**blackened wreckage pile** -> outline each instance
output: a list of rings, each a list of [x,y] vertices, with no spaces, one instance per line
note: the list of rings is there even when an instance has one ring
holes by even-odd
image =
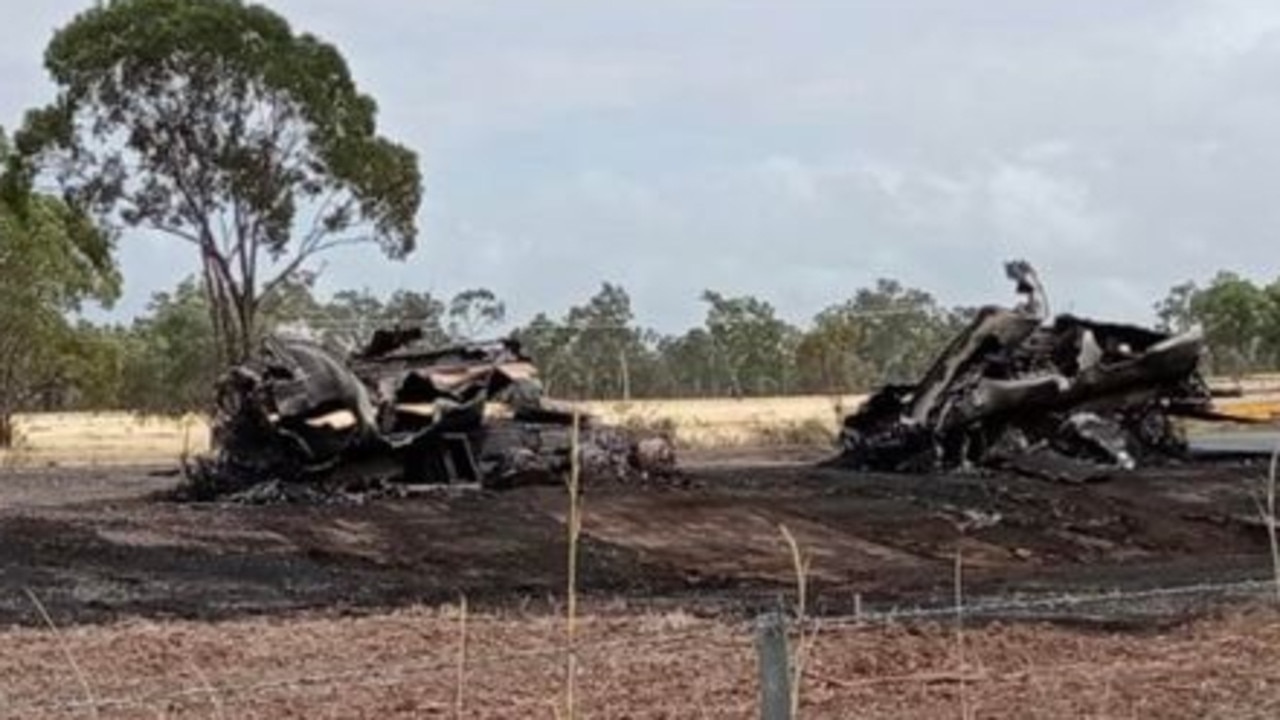
[[[513,339],[436,349],[422,348],[419,330],[378,330],[365,348],[343,360],[316,343],[296,338],[268,337],[257,357],[230,370],[218,384],[218,410],[213,429],[214,454],[191,467],[186,495],[201,499],[224,497],[254,502],[328,498],[340,492],[403,492],[411,489],[458,483],[495,488],[528,483],[559,482],[569,467],[575,418],[572,410],[544,402],[534,365]],[[669,476],[674,470],[674,451],[668,439],[601,425],[588,416],[579,416],[579,445],[583,471],[589,478],[632,480]]]
[[[995,466],[1058,480],[1081,481],[1184,455],[1187,446],[1173,419],[1179,416],[1213,418],[1210,392],[1198,370],[1205,343],[1198,327],[1176,336],[1129,325],[1093,321],[1063,314],[1049,320],[1047,299],[1035,271],[1023,260],[1006,264],[1006,272],[1023,300],[1016,308],[983,307],[965,331],[953,340],[916,385],[886,385],[843,422],[840,464],[866,470],[918,472]]]

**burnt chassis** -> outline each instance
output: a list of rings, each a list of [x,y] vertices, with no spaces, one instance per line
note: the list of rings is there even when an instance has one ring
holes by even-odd
[[[344,362],[315,343],[297,339],[267,338],[258,357],[231,370],[218,386],[219,409],[213,435],[219,473],[240,486],[265,480],[347,483],[385,477],[408,485],[474,483],[496,486],[557,480],[570,464],[574,412],[543,403],[534,365],[512,339],[437,349],[420,349],[417,331],[377,331],[367,347]],[[598,427],[590,417],[579,417],[583,455],[596,468],[621,473],[664,469],[675,460],[661,453],[658,462],[643,463],[636,443],[613,429]]]
[[[1058,479],[1083,480],[1101,470],[1129,469],[1142,462],[1184,454],[1187,444],[1171,419],[1178,417],[1214,418],[1209,390],[1197,369],[1205,347],[1199,328],[1175,335],[1123,324],[1099,322],[1063,314],[1046,323],[1043,292],[1029,264],[1012,262],[1007,270],[1028,300],[1017,308],[984,307],[967,328],[948,345],[917,384],[885,386],[842,423],[840,464],[864,469],[914,472],[995,464]]]

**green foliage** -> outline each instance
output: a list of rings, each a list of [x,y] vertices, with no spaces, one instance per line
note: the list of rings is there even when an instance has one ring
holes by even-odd
[[[680,336],[660,338],[656,344],[656,351],[660,359],[658,388],[654,394],[669,397],[718,397],[727,394],[731,385],[718,369],[718,356],[715,351],[712,338],[705,328],[699,327],[690,329]]]
[[[1196,295],[1191,302],[1191,315],[1203,324],[1207,341],[1214,350],[1214,360],[1223,372],[1234,373],[1243,372],[1258,366],[1264,358],[1265,325],[1270,315],[1270,301],[1264,289],[1231,273],[1223,272],[1216,276],[1205,291]]]
[[[341,354],[353,352],[364,346],[377,329],[391,327],[416,327],[422,329],[425,343],[436,346],[447,344],[450,338],[443,327],[446,304],[427,293],[399,290],[384,301],[366,289],[359,291],[348,290],[335,293],[330,301],[320,306],[317,314],[302,326],[311,325],[313,334],[317,336],[325,346]]]
[[[580,395],[587,397],[612,397],[629,398],[632,394],[632,367],[640,362],[644,351],[640,338],[640,331],[635,325],[630,296],[621,286],[605,282],[601,285],[601,289],[583,305],[571,307],[566,316],[566,324],[576,332],[568,351],[572,356]]]
[[[945,311],[926,293],[883,279],[874,288],[859,290],[851,300],[824,309],[804,331],[779,318],[771,303],[751,296],[730,297],[709,290],[702,296],[708,307],[704,324],[677,336],[661,336],[636,325],[626,290],[608,283],[585,304],[571,308],[560,321],[542,313],[517,332],[526,349],[538,363],[549,395],[575,398],[762,396],[800,392],[843,393],[867,390],[891,379],[920,373],[956,330],[974,314],[967,310]]]
[[[174,291],[155,293],[145,316],[138,318],[128,330],[116,330],[113,337],[119,350],[121,374],[117,395],[119,407],[145,412],[166,414],[207,410],[211,403],[213,386],[220,372],[208,303],[194,277],[182,281]],[[300,282],[284,286],[271,305],[265,306],[259,334],[274,332],[290,333],[313,338],[341,356],[365,346],[375,329],[396,326],[422,327],[427,344],[439,346],[451,341],[442,326],[446,304],[425,293],[401,290],[384,300],[367,291],[341,291],[325,303],[314,298],[308,283]]]
[[[797,351],[797,364],[802,386],[809,392],[853,392],[892,382],[911,382],[920,377],[946,342],[970,322],[976,311],[962,308],[947,310],[939,306],[931,295],[921,290],[904,287],[895,280],[879,279],[873,288],[860,288],[849,301],[823,309],[814,319],[812,328],[806,333]]]
[[[157,292],[148,305],[149,315],[139,318],[128,331],[120,334],[122,352],[120,402],[123,407],[140,412],[163,414],[175,414],[193,411],[205,411],[211,408],[214,387],[219,371],[213,329],[206,300],[194,278],[186,278],[171,292]]]
[[[1218,273],[1204,288],[1188,282],[1174,286],[1166,297],[1154,306],[1158,316],[1165,329],[1182,331],[1198,324],[1203,329],[1209,350],[1212,371],[1225,374],[1236,374],[1280,368],[1280,278],[1266,286],[1259,285],[1234,273],[1224,271]]]
[[[653,372],[653,359],[641,329],[635,326],[630,297],[621,286],[603,282],[599,292],[582,305],[571,307],[561,321],[554,321],[542,313],[517,333],[529,353],[541,364],[544,386],[547,391],[565,397],[630,398],[638,379],[642,386]]]
[[[213,387],[221,371],[216,352],[214,332],[207,300],[195,278],[186,278],[173,291],[154,294],[146,313],[127,328],[94,328],[99,344],[108,344],[113,355],[102,354],[101,374],[117,373],[114,378],[103,378],[92,407],[123,408],[147,413],[170,414],[207,410],[211,406]],[[325,302],[315,298],[308,282],[299,281],[284,285],[271,304],[264,306],[259,333],[284,332],[313,338],[341,356],[365,346],[376,328],[413,326],[422,327],[427,344],[441,346],[452,340],[442,327],[446,304],[426,293],[401,290],[384,299],[365,291],[341,291]]]
[[[706,293],[706,322],[679,335],[662,336],[637,324],[627,291],[606,282],[595,295],[556,318],[542,312],[515,333],[539,365],[547,394],[567,398],[705,397],[866,391],[888,381],[914,380],[948,340],[974,318],[974,308],[943,309],[927,294],[890,281],[882,281],[820,311],[803,330],[788,325],[763,299]],[[44,377],[23,407],[119,408],[168,413],[205,409],[218,370],[208,304],[195,278],[188,278],[171,292],[155,294],[147,314],[127,328],[69,326],[61,313],[0,313],[3,322],[43,320],[62,330],[30,344],[29,377]],[[306,277],[285,285],[263,309],[262,333],[275,330],[308,334],[342,354],[365,345],[374,329],[396,325],[421,327],[430,344],[442,345],[476,333],[476,328],[500,318],[506,306],[489,290],[467,290],[445,302],[423,292],[398,291],[385,299],[367,291],[343,291],[326,300],[316,298]],[[1202,324],[1209,336],[1214,372],[1243,372],[1276,368],[1280,357],[1280,281],[1265,286],[1222,272],[1203,287],[1186,282],[1156,307],[1163,323],[1176,330]],[[821,440],[814,427],[779,428],[776,441]],[[73,308],[78,291],[47,294],[50,308]],[[106,289],[112,285],[89,283],[72,287]],[[32,282],[25,288],[67,288]],[[12,212],[0,227],[11,228],[14,222]],[[11,296],[19,285],[0,286]],[[13,240],[0,245],[12,255]]]
[[[544,390],[547,394],[554,394],[561,397],[573,397],[577,383],[577,369],[570,349],[579,332],[565,323],[554,320],[544,313],[538,313],[528,324],[516,331],[515,335],[520,341],[525,352],[531,356],[538,365]]]
[[[46,408],[97,409],[122,407],[121,394],[124,375],[125,350],[123,331],[118,328],[97,326],[85,320],[79,320],[61,350],[60,359],[65,369],[64,382],[59,385]]]
[[[708,290],[701,297],[708,305],[705,324],[714,364],[727,380],[730,391],[736,396],[785,394],[791,391],[791,360],[798,337],[797,332],[784,321],[778,318],[772,304],[751,296],[729,297]]]
[[[430,346],[442,346],[448,344],[453,338],[444,330],[445,303],[426,292],[398,290],[391,294],[383,308],[384,324],[403,326],[416,327],[422,330],[424,343]],[[370,338],[364,337],[361,342],[367,342]]]
[[[1200,291],[1194,282],[1189,281],[1173,286],[1165,297],[1154,305],[1159,328],[1169,332],[1183,332],[1189,329],[1195,322],[1195,318],[1192,303],[1194,299]]]
[[[454,341],[474,340],[505,320],[506,314],[505,304],[490,290],[481,288],[460,291],[450,302],[448,308],[448,316],[449,334]]]
[[[289,326],[306,326],[311,319],[322,313],[322,308],[312,293],[315,276],[309,273],[300,273],[280,284],[271,296],[263,299],[260,308],[260,319],[258,336]]]
[[[936,354],[949,339],[953,326],[948,312],[939,306],[930,294],[922,290],[905,287],[892,279],[879,279],[873,288],[859,289],[852,300],[844,306],[842,312],[857,319],[862,338],[859,347],[862,359],[873,369],[875,383],[915,381],[925,370]]]
[[[415,248],[421,180],[415,153],[376,134],[375,101],[358,91],[338,50],[309,34],[295,33],[283,18],[262,6],[231,0],[111,0],[83,12],[56,34],[46,50],[45,65],[60,91],[52,105],[30,112],[18,141],[29,174],[43,169],[53,174],[76,205],[93,210],[106,222],[158,230],[193,244],[200,255],[212,322],[225,358],[233,361],[253,351],[260,306],[316,254],[339,245],[371,242],[392,258],[402,258]]]
[[[86,299],[109,304],[119,293],[119,276],[112,259],[111,237],[97,230],[88,217],[56,198],[27,191],[25,185],[13,182],[8,170],[0,172],[0,185],[7,189],[0,197],[0,447],[12,441],[11,417],[15,412],[52,400],[52,395],[75,385],[74,366],[80,350],[74,329],[66,319],[66,313],[77,310]],[[0,131],[0,168],[9,168],[8,147]]]
[[[864,320],[851,302],[826,308],[815,316],[812,328],[802,336],[796,351],[796,361],[800,384],[806,391],[845,393],[869,387],[875,371],[870,362],[863,357],[863,344],[866,334]]]

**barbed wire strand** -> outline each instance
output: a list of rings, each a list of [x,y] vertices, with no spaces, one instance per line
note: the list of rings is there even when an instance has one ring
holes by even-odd
[[[978,600],[962,605],[966,616],[990,616],[1022,610],[1069,608],[1108,603],[1122,604],[1196,595],[1261,595],[1272,591],[1274,579],[1214,583],[1201,583],[1127,591],[1119,590],[1080,594],[1064,593],[1041,597],[1006,600]],[[392,686],[418,675],[454,670],[456,658],[450,650],[433,657],[410,662],[282,678],[243,684],[212,684],[212,688],[226,702],[229,696],[240,697],[276,690],[313,693],[338,687]],[[101,698],[92,703],[86,700],[43,700],[0,708],[0,713],[9,717],[22,717],[33,711],[72,712],[93,706],[100,709],[153,707],[159,704],[210,696],[210,684],[202,684],[178,689]],[[610,650],[643,647],[671,652],[694,640],[719,647],[739,647],[749,640],[750,624],[744,621],[729,624],[735,640],[731,641],[706,637],[710,628],[693,628],[650,640],[627,637],[580,644],[580,652],[587,657]],[[956,611],[954,604],[896,606],[850,615],[824,616],[810,619],[821,624],[823,631],[873,628],[911,620],[928,620],[953,617]],[[537,659],[561,657],[565,649],[561,643],[522,651],[492,653],[468,659],[468,671]],[[918,676],[885,676],[878,680],[887,683],[901,682]],[[862,678],[854,683],[875,682],[877,678]]]
[[[397,664],[370,666],[357,669],[280,678],[238,685],[211,683],[214,691],[226,702],[229,696],[250,695],[266,691],[308,688],[353,687],[383,683],[393,677],[399,681],[415,676],[437,671],[450,672],[456,669],[456,657],[451,649],[436,656]],[[101,709],[150,707],[160,704],[210,696],[210,684],[200,684],[173,690],[100,698],[92,703],[84,699],[37,701],[0,709],[7,717],[22,716],[34,710],[45,710],[69,712],[94,707]],[[697,628],[670,634],[657,640],[645,641],[630,637],[579,644],[578,652],[587,657],[606,651],[643,645],[648,648],[667,648],[694,641],[706,642],[707,628]],[[550,644],[540,648],[521,651],[494,653],[468,658],[467,665],[468,671],[538,659],[558,659],[565,652],[563,644]]]
[[[1032,598],[1009,600],[979,600],[962,604],[965,616],[991,616],[1023,610],[1037,610],[1074,607],[1112,603],[1125,603],[1201,595],[1259,595],[1274,591],[1275,582],[1274,578],[1217,583],[1201,583],[1134,590],[1111,590],[1086,594],[1065,593]],[[857,615],[826,616],[821,619],[824,628],[871,623],[890,623],[900,620],[919,620],[955,617],[956,609],[954,603],[900,607],[892,606],[878,610],[873,609]]]

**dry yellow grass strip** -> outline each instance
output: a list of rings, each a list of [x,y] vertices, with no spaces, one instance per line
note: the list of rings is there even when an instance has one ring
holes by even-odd
[[[825,396],[819,395],[765,398],[598,401],[572,404],[605,422],[632,426],[671,429],[683,447],[717,447],[821,441],[824,436],[834,437],[842,417],[859,406],[866,395]],[[57,465],[77,466],[173,463],[185,453],[199,453],[208,449],[209,431],[206,419],[194,415],[178,419],[140,416],[123,412],[94,413],[44,413],[18,416],[19,447],[0,453],[0,467]],[[1280,419],[1280,393],[1270,392],[1220,400],[1219,407],[1224,411],[1256,419]]]

